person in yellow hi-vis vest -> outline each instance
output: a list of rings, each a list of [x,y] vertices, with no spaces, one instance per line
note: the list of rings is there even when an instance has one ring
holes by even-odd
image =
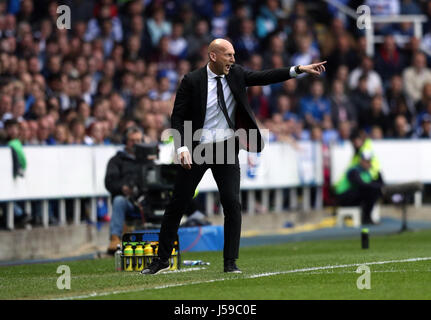
[[[369,138],[365,138],[360,135],[359,131],[354,131],[351,136],[350,139],[352,143],[354,150],[354,154],[348,168],[358,165],[360,161],[360,156],[361,152],[374,153],[373,149],[372,140]],[[374,180],[378,179],[381,167],[378,158],[374,155],[371,161],[371,166],[369,170],[372,178]]]
[[[374,224],[371,218],[371,213],[374,205],[382,194],[383,180],[380,172],[377,173],[377,177],[373,177],[370,170],[372,166],[373,154],[368,151],[359,152],[359,163],[348,168],[342,177],[335,186],[336,201],[339,206],[361,206],[362,210],[362,217],[361,215],[362,224]]]

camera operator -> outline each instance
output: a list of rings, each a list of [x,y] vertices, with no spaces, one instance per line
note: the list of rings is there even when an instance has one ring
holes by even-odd
[[[112,199],[112,214],[110,226],[110,243],[108,247],[108,254],[113,254],[118,246],[121,242],[121,237],[125,220],[126,214],[139,214],[139,208],[131,200],[138,187],[139,189],[141,164],[136,159],[134,146],[143,142],[144,137],[142,132],[138,127],[134,126],[126,130],[125,139],[125,146],[124,150],[118,152],[109,160],[105,177],[105,187],[111,193]]]

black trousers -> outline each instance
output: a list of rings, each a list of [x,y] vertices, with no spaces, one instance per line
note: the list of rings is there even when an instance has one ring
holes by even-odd
[[[377,201],[381,195],[380,189],[370,188],[362,188],[359,190],[350,190],[344,193],[337,196],[336,201],[337,205],[344,206],[361,206],[362,216],[362,222],[371,220],[371,213],[374,206]]]
[[[232,144],[225,142],[213,143],[211,147],[204,150],[202,154],[207,160],[211,159],[213,160],[197,164],[194,159],[190,170],[185,169],[179,165],[172,198],[165,211],[162,222],[159,238],[159,245],[158,254],[161,259],[167,259],[170,257],[174,242],[176,238],[180,222],[183,215],[195,192],[197,186],[207,170],[211,169],[215,181],[219,190],[220,200],[223,207],[224,215],[224,246],[223,255],[224,259],[237,259],[239,251],[241,226],[240,179],[240,169],[238,155],[239,150],[237,141],[234,142],[235,149],[231,150]],[[224,163],[214,163],[219,159],[220,153],[216,154],[221,148],[223,151],[223,157]],[[212,153],[212,158],[208,157],[208,153]]]

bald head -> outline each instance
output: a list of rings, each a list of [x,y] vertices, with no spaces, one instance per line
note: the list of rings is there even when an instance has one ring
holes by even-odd
[[[224,39],[219,38],[214,40],[209,44],[208,48],[209,66],[212,71],[218,75],[225,74],[226,76],[229,72],[231,67],[235,62],[234,54],[235,54],[234,48],[230,42]]]
[[[208,53],[213,52],[223,52],[228,49],[232,49],[233,51],[233,47],[231,43],[227,40],[220,38],[214,40],[209,44],[208,49]]]

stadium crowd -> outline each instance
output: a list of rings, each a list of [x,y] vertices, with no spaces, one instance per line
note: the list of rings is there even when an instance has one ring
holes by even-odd
[[[377,46],[374,57],[366,56],[365,34],[335,9],[323,2],[318,5],[311,1],[240,1],[220,0],[210,1],[92,0],[58,1],[10,0],[0,2],[0,142],[5,145],[9,138],[7,122],[15,121],[19,124],[19,138],[24,145],[89,144],[120,144],[126,128],[136,124],[143,129],[148,142],[160,140],[161,132],[170,126],[169,120],[178,83],[187,72],[207,63],[207,46],[212,39],[219,37],[230,39],[236,50],[236,62],[254,70],[302,64],[327,60],[327,71],[323,78],[299,77],[276,85],[248,88],[249,100],[261,126],[271,131],[270,141],[318,140],[327,144],[347,139],[354,128],[360,129],[374,139],[391,138],[431,138],[431,72],[428,58],[420,49],[421,42],[413,36],[411,23],[381,27],[384,42]],[[401,14],[423,13],[431,17],[431,4],[425,1],[387,0],[384,9],[373,0],[344,2],[353,7],[365,3],[373,10],[386,10]],[[71,29],[57,28],[57,6],[67,4],[71,10]],[[403,46],[396,41],[399,35],[408,35],[410,40]],[[431,35],[430,21],[424,25],[425,39]]]

